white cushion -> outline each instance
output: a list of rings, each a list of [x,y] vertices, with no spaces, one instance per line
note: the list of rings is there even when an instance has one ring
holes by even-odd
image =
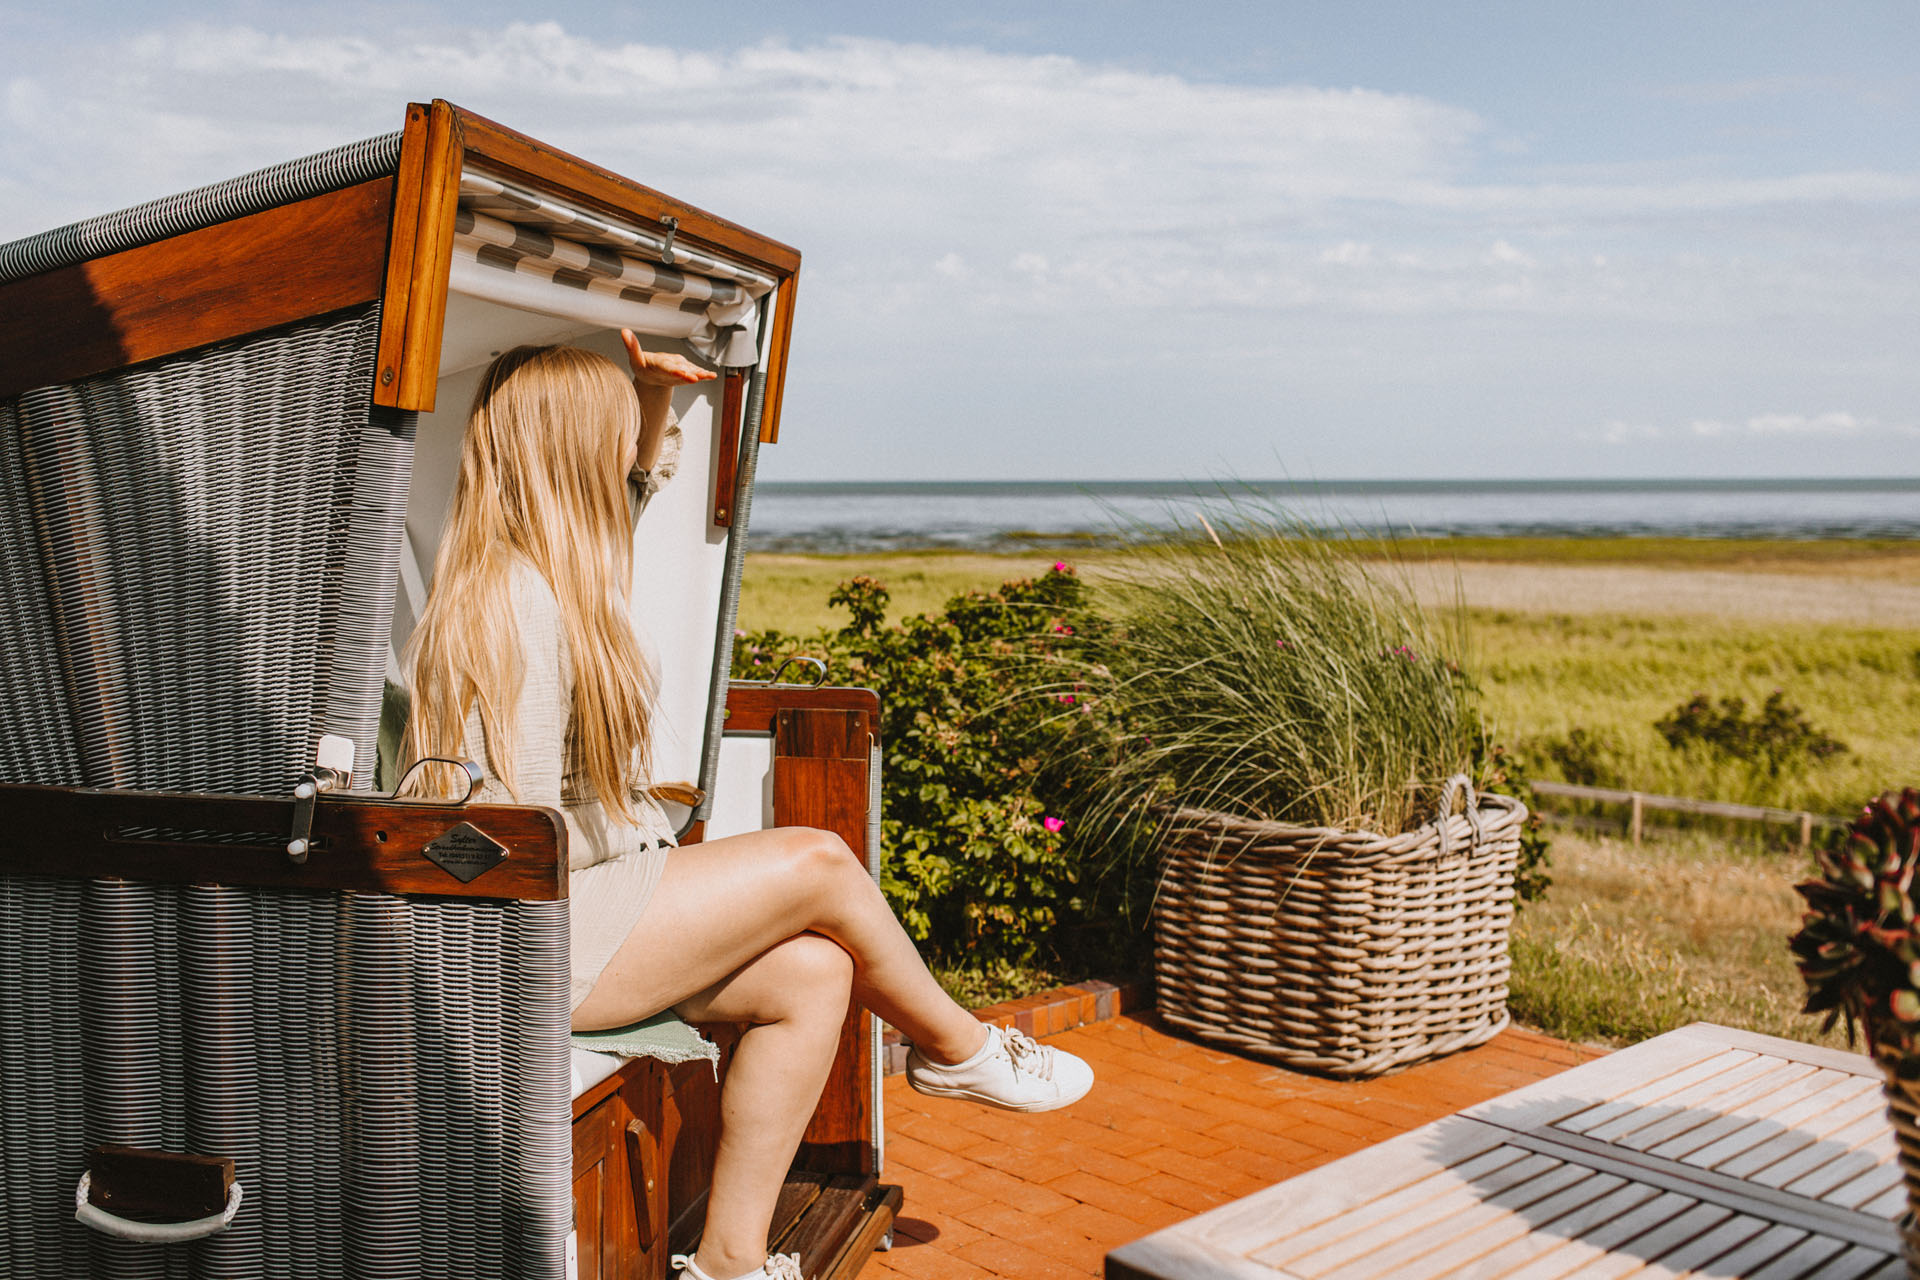
[[[575,1047],[571,1049],[571,1096],[576,1098],[614,1073],[627,1059],[618,1055],[599,1053]]]

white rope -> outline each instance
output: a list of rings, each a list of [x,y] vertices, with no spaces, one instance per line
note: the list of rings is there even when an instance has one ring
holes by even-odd
[[[213,1235],[229,1226],[240,1208],[243,1196],[242,1186],[237,1180],[231,1187],[225,1207],[221,1212],[193,1221],[160,1224],[137,1222],[122,1218],[91,1204],[89,1199],[91,1174],[89,1170],[81,1175],[76,1190],[76,1220],[92,1229],[121,1238],[142,1243],[164,1244],[191,1241]]]

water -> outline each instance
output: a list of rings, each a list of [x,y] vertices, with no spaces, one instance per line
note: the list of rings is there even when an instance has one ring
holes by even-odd
[[[1245,504],[1267,504],[1315,525],[1340,527],[1357,534],[1435,537],[1482,536],[1655,536],[1812,539],[1835,538],[1920,539],[1920,478],[1867,480],[1244,482],[1227,487]],[[751,544],[758,550],[833,552],[937,548],[992,550],[1068,545],[1117,531],[1150,536],[1183,525],[1193,530],[1195,511],[1214,515],[1224,506],[1223,487],[1161,482],[764,482],[756,487],[751,513]]]

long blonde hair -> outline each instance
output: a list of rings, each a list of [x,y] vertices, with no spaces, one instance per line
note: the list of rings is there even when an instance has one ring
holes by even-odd
[[[527,559],[552,589],[572,653],[573,688],[566,772],[583,771],[598,798],[623,819],[634,818],[629,788],[649,774],[650,711],[654,677],[634,635],[630,618],[632,548],[626,485],[618,463],[640,432],[639,402],[624,372],[606,357],[576,348],[521,346],[496,357],[483,376],[469,416],[458,480],[435,561],[431,594],[408,647],[412,697],[401,754],[404,762],[461,755],[467,710],[477,703],[492,763],[509,792],[520,798],[511,768],[518,731],[514,711],[525,673],[510,593],[511,560],[516,555]],[[421,789],[439,790],[437,778],[425,777]]]

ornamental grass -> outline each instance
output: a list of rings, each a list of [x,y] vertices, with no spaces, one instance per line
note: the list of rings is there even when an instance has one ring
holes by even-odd
[[[1477,690],[1464,672],[1465,608],[1422,609],[1394,563],[1362,559],[1339,531],[1314,528],[1285,516],[1237,507],[1184,542],[1136,545],[1102,576],[1100,608],[1110,621],[1081,645],[1082,679],[1110,728],[1111,764],[1099,786],[1103,826],[1141,820],[1158,805],[1177,804],[1308,826],[1400,833],[1431,819],[1446,778],[1472,770],[1481,728]]]

